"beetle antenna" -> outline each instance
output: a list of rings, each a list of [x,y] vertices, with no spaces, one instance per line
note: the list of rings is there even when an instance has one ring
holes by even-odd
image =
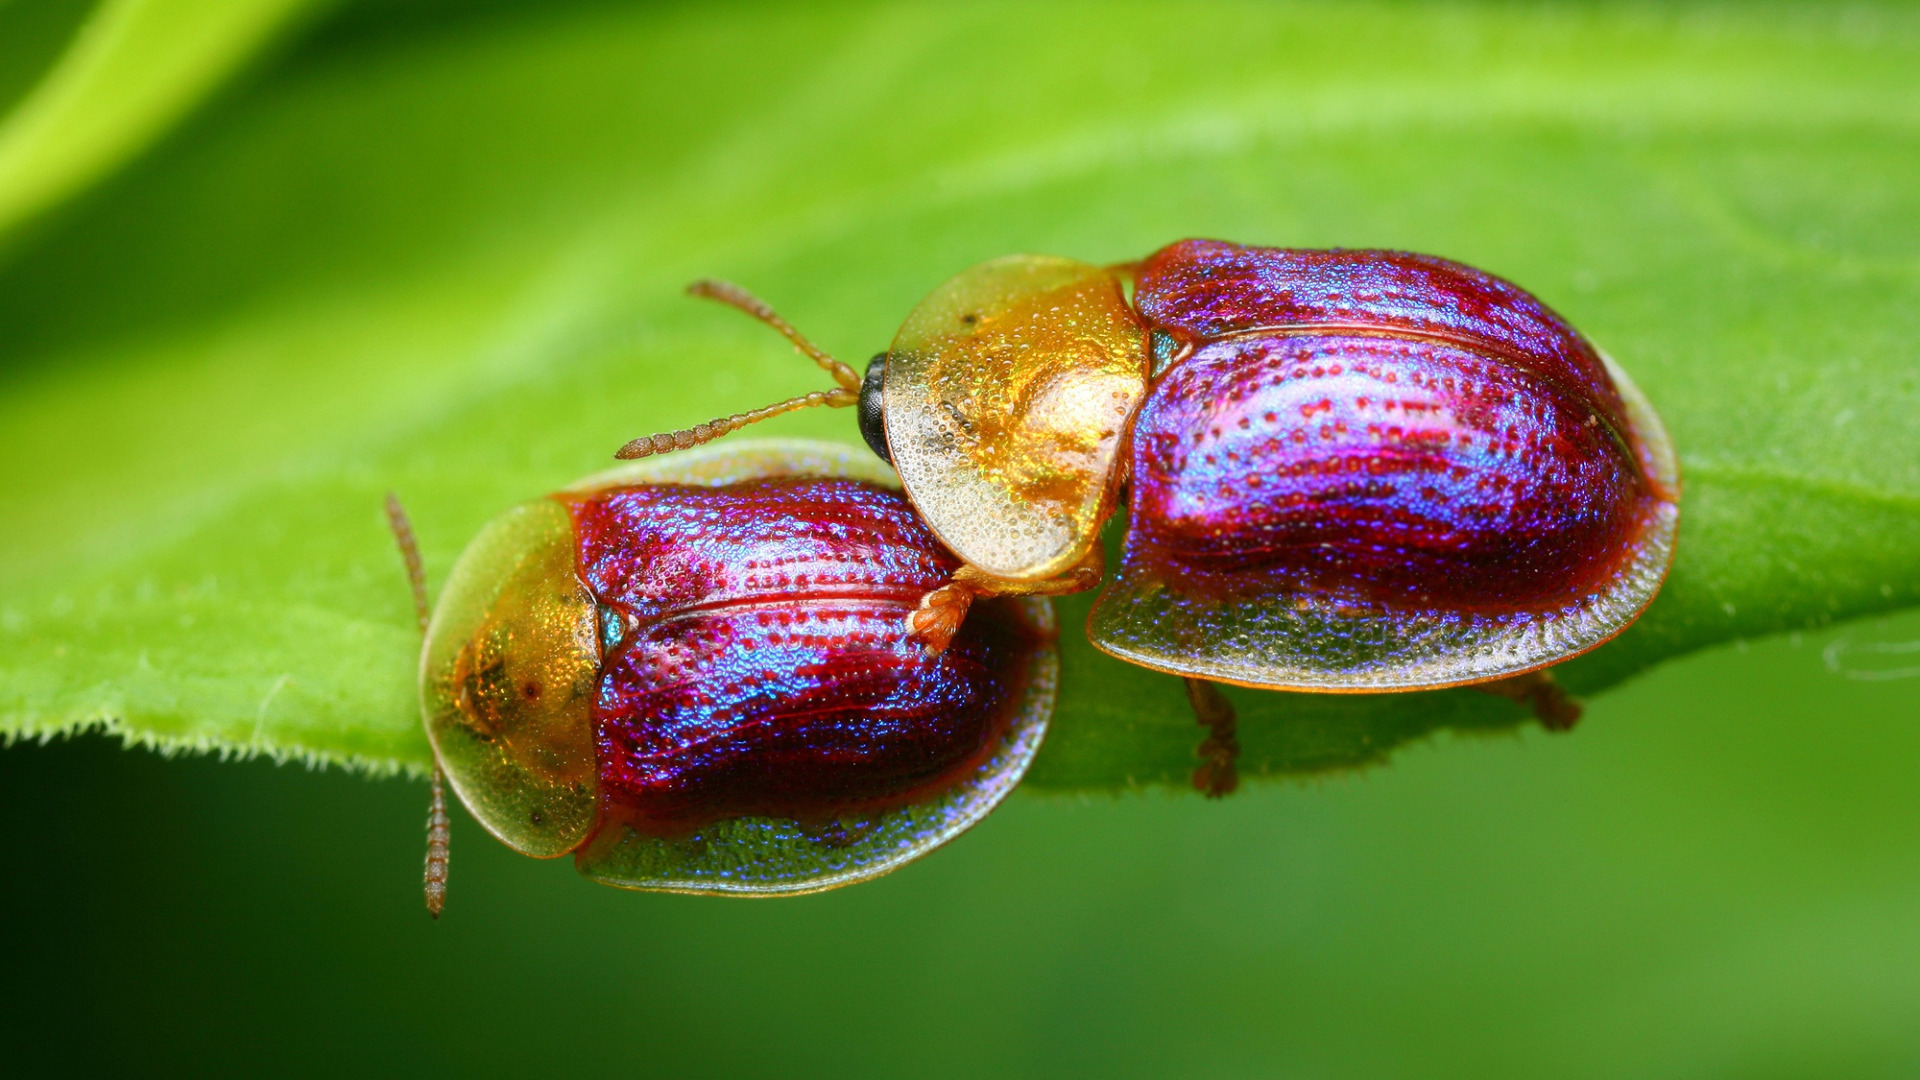
[[[702,278],[688,286],[687,292],[694,296],[714,300],[741,311],[775,330],[793,344],[796,350],[812,359],[839,384],[834,390],[812,392],[751,411],[717,419],[689,428],[637,438],[627,443],[614,454],[617,459],[630,460],[698,446],[750,424],[799,409],[816,406],[847,407],[858,404],[862,379],[852,368],[817,347],[765,303],[741,287],[727,282]]]
[[[829,391],[816,391],[767,406],[670,433],[663,433],[637,438],[622,446],[614,456],[619,459],[636,459],[703,444],[747,425],[792,411],[814,406],[844,407],[857,404],[859,396],[857,390],[837,389]]]
[[[694,296],[714,300],[735,308],[772,328],[793,344],[798,351],[812,359],[843,388],[857,393],[861,385],[860,376],[848,365],[834,358],[813,344],[765,303],[740,286],[728,282],[702,278],[690,284],[685,291]]]
[[[385,508],[389,523],[402,557],[412,594],[419,628],[424,638],[430,621],[430,612],[423,565],[416,537],[404,508],[394,493],[387,493],[385,500]]]
[[[425,859],[423,881],[425,906],[431,917],[437,921],[444,907],[449,873],[450,853],[450,820],[446,807],[443,772],[437,763],[430,777],[430,805],[427,823],[427,850]]]
[[[427,844],[423,880],[425,905],[430,916],[437,920],[444,908],[450,858],[450,819],[447,813],[444,791],[444,776],[436,754],[430,782],[430,805],[427,826]],[[430,622],[430,609],[423,566],[416,537],[406,513],[396,495],[388,493],[385,500],[386,513],[406,570],[413,598],[418,625],[424,638]]]

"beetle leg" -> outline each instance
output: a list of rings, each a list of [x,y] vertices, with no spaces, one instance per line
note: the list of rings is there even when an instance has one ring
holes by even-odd
[[[1571,730],[1582,715],[1583,708],[1581,702],[1567,693],[1557,682],[1548,669],[1543,669],[1477,685],[1475,689],[1506,698],[1528,707],[1548,731],[1563,732]]]
[[[944,651],[963,623],[968,610],[975,599],[1005,596],[1056,596],[1086,591],[1099,583],[1104,571],[1104,551],[1096,544],[1079,562],[1057,577],[1039,581],[1014,581],[992,577],[969,565],[962,564],[946,585],[923,596],[921,604],[908,618],[909,635],[922,641],[930,653],[937,654]]]
[[[929,653],[937,655],[945,650],[962,624],[976,594],[969,585],[956,580],[925,595],[919,606],[908,618],[909,636],[920,639]]]
[[[1197,754],[1201,762],[1193,771],[1191,781],[1194,788],[1209,798],[1221,798],[1238,789],[1237,764],[1240,748],[1237,739],[1237,718],[1234,708],[1214,683],[1193,677],[1183,677],[1188,699],[1199,725],[1207,729],[1209,735],[1198,745]]]

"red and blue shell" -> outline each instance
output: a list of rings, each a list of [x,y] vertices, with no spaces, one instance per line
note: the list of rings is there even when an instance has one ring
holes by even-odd
[[[1677,523],[1678,472],[1660,422],[1623,372],[1534,296],[1503,280],[1448,260],[1396,252],[1270,249],[1189,240],[1158,251],[1137,268],[1133,304],[1150,331],[1155,377],[1130,432],[1131,494],[1122,560],[1092,612],[1089,634],[1101,649],[1145,666],[1249,686],[1342,691],[1407,689],[1483,681],[1538,668],[1596,646],[1630,623],[1654,596],[1671,560]]]

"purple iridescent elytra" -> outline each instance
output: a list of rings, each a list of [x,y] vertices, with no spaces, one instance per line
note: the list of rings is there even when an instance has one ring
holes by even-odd
[[[1474,681],[1562,659],[1616,633],[1650,600],[1671,555],[1675,491],[1650,445],[1666,446],[1651,412],[1623,397],[1624,377],[1559,316],[1513,284],[1444,259],[1395,252],[1264,249],[1212,241],[1184,241],[1158,251],[1137,267],[1134,305],[1155,336],[1156,376],[1131,430],[1131,498],[1122,564],[1100,599],[1090,625],[1096,644],[1138,663],[1256,685],[1365,690]]]
[[[1624,423],[1619,398],[1595,349],[1567,323],[1524,289],[1477,269],[1437,257],[1392,251],[1271,249],[1195,239],[1167,246],[1148,258],[1139,272],[1135,304],[1149,325],[1189,342],[1215,341],[1265,329],[1349,328],[1375,335],[1448,340],[1518,365],[1599,407],[1617,427]]]
[[[1337,336],[1252,337],[1203,346],[1161,381],[1136,422],[1129,559],[1149,557],[1193,587],[1230,596],[1251,591],[1304,590],[1388,605],[1543,609],[1566,603],[1616,567],[1620,545],[1638,526],[1636,470],[1611,432],[1565,396],[1543,395],[1529,374],[1450,346],[1384,338]]]
[[[853,480],[764,479],[718,488],[665,484],[610,489],[568,498],[578,544],[578,568],[610,628],[593,720],[602,804],[611,817],[646,835],[678,836],[722,820],[754,815],[820,823],[920,800],[970,774],[1008,726],[1031,637],[1004,606],[984,605],[949,649],[935,657],[905,634],[905,620],[924,594],[943,585],[957,566],[897,493]]]
[[[1619,431],[1626,426],[1620,403],[1593,348],[1529,294],[1481,272],[1433,257],[1370,251],[1285,251],[1192,240],[1157,252],[1140,271],[1135,304],[1155,328],[1199,343],[1195,351],[1157,381],[1134,426],[1134,494],[1127,557],[1228,595],[1248,590],[1303,590],[1387,605],[1547,610],[1564,604],[1616,569],[1624,543],[1638,527],[1647,483]]]

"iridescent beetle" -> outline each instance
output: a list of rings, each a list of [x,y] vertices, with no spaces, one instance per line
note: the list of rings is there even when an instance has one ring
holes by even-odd
[[[1046,256],[1009,256],[965,270],[921,302],[861,380],[737,287],[707,281],[692,288],[767,321],[833,374],[839,387],[683,431],[631,441],[622,458],[692,446],[762,418],[809,405],[857,406],[865,441],[896,468],[914,508],[963,564],[921,603],[910,624],[932,651],[944,647],[978,597],[1076,592],[1102,580],[1101,527],[1124,501],[1128,523],[1118,569],[1097,596],[1087,630],[1094,645],[1121,659],[1184,677],[1200,720],[1211,732],[1194,785],[1217,796],[1234,786],[1232,711],[1212,683],[1323,693],[1401,691],[1473,684],[1529,704],[1550,728],[1569,728],[1580,712],[1543,669],[1601,644],[1628,626],[1656,595],[1674,553],[1680,487],[1675,455],[1658,417],[1624,372],[1531,294],[1501,279],[1445,259],[1389,251],[1272,249],[1193,239],[1169,245],[1137,264],[1106,267]]]
[[[942,587],[960,567],[898,492],[886,467],[825,443],[749,442],[614,470],[500,514],[467,546],[430,617],[416,543],[396,500],[387,507],[413,584],[425,639],[418,677],[422,710],[436,761],[426,877],[428,909],[438,916],[446,887],[447,827],[441,771],[475,818],[513,849],[542,858],[573,853],[579,871],[607,884],[672,892],[771,895],[818,891],[880,875],[944,843],[986,814],[1020,779],[1045,734],[1058,677],[1052,616],[1046,600],[1014,599],[989,605],[939,654],[910,639],[906,620],[928,592]]]

